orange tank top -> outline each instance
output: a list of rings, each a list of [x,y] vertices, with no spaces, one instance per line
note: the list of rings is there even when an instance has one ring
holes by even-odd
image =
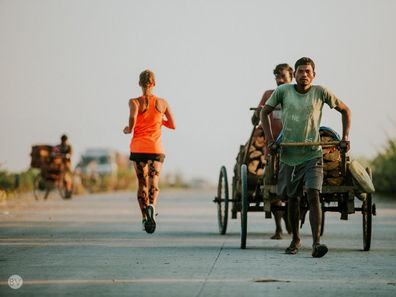
[[[148,105],[146,109],[142,112],[138,112],[138,113],[132,139],[130,145],[130,151],[133,153],[140,153],[163,154],[164,152],[161,137],[161,130],[163,115],[156,107],[157,97],[148,97]]]

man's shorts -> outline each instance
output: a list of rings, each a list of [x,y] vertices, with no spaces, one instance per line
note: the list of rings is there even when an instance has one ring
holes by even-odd
[[[277,184],[277,194],[279,197],[286,198],[286,197],[293,198],[298,196],[302,197],[304,188],[307,189],[315,189],[321,191],[323,182],[323,161],[322,157],[309,160],[299,165],[295,166],[290,166],[280,161],[280,165]]]

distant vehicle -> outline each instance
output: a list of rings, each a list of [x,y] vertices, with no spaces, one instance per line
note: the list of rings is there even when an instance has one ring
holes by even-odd
[[[117,178],[118,167],[117,162],[117,155],[116,151],[110,149],[102,148],[89,148],[82,154],[79,162],[76,167],[76,172],[80,174],[83,184],[89,191],[93,192],[97,190],[102,190],[107,189],[111,190],[114,186],[116,182]]]

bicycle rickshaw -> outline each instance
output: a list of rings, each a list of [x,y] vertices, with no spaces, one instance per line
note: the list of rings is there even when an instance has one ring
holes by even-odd
[[[47,199],[51,191],[56,187],[61,197],[65,199],[70,199],[72,196],[72,174],[66,168],[63,155],[54,147],[50,145],[36,145],[32,147],[31,158],[31,167],[40,170],[33,182],[33,192],[36,200],[43,199]]]
[[[314,146],[321,145],[323,149],[324,169],[324,182],[320,196],[322,208],[322,235],[324,229],[326,212],[340,212],[342,220],[347,220],[348,216],[357,212],[361,212],[363,229],[363,250],[369,251],[371,243],[372,216],[376,214],[376,208],[372,200],[372,195],[374,188],[371,181],[372,177],[370,168],[363,169],[355,160],[351,162],[347,152],[347,145],[341,141],[339,136],[332,128],[320,127],[321,142],[303,143],[282,143],[280,136],[277,141],[278,146]],[[232,203],[231,211],[232,219],[236,219],[239,211],[241,220],[241,241],[240,245],[241,249],[246,249],[248,212],[265,212],[265,218],[271,218],[271,212],[281,210],[286,211],[288,206],[280,206],[270,203],[277,199],[276,190],[279,161],[279,151],[269,153],[265,161],[261,163],[263,167],[256,170],[262,170],[261,175],[253,174],[248,169],[249,154],[252,146],[255,142],[254,137],[258,135],[256,131],[261,127],[254,127],[248,142],[241,146],[237,157],[232,180],[232,194],[230,198],[227,173],[225,166],[221,166],[218,184],[217,195],[213,201],[217,204],[219,234],[225,234],[227,229],[229,207],[229,203]],[[303,204],[301,207],[302,213],[301,219],[303,223],[308,206]]]

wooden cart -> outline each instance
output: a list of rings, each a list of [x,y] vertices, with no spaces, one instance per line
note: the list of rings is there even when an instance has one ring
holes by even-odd
[[[286,206],[276,206],[271,203],[273,200],[278,199],[276,192],[277,179],[279,164],[279,153],[277,152],[268,155],[263,177],[252,176],[247,169],[247,158],[246,153],[242,158],[240,153],[235,166],[234,175],[232,181],[232,196],[230,197],[229,193],[227,171],[225,166],[221,166],[217,191],[217,195],[213,201],[217,204],[219,230],[220,234],[225,234],[227,229],[229,206],[230,201],[232,205],[231,210],[232,218],[236,220],[239,211],[241,220],[241,241],[240,248],[246,249],[248,212],[264,212],[266,218],[271,218],[271,212],[278,210],[286,210]],[[322,235],[325,227],[325,212],[340,212],[342,220],[347,220],[349,215],[359,212],[362,214],[363,238],[363,250],[368,251],[371,244],[372,216],[376,214],[376,208],[372,200],[372,193],[365,192],[357,183],[348,169],[349,158],[347,154],[347,147],[345,143],[340,141],[335,134],[334,141],[329,142],[307,143],[280,143],[279,146],[307,146],[320,145],[323,147],[333,147],[339,150],[341,157],[339,161],[339,173],[343,181],[341,185],[334,185],[324,184],[320,196],[322,207]],[[253,131],[246,147],[242,146],[247,153],[252,142]],[[367,167],[366,172],[371,178],[371,170]],[[308,210],[307,205],[302,205],[303,212]],[[329,128],[321,127],[321,132]]]
[[[72,173],[66,170],[63,157],[53,146],[47,145],[36,145],[32,147],[31,158],[31,167],[34,168],[39,169],[39,173],[36,176],[33,182],[33,193],[36,200],[43,199],[47,199],[51,191],[56,188],[63,199],[70,199],[72,196],[72,189],[68,189],[67,181],[72,180]]]

